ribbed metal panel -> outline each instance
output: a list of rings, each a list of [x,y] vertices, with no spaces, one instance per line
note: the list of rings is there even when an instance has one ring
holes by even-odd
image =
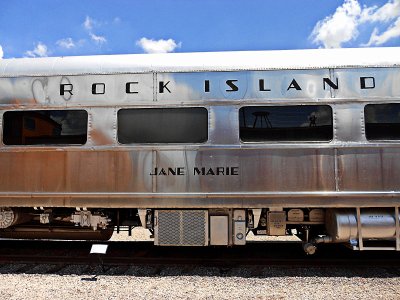
[[[172,246],[204,246],[208,244],[208,211],[204,210],[157,210],[155,214],[157,222],[155,228],[155,245]]]
[[[251,51],[221,52],[151,54],[116,55],[61,57],[8,59],[0,59],[0,77],[41,76],[70,75],[97,74],[140,73],[161,72],[186,72],[219,71],[264,70],[309,69],[332,68],[344,68],[360,66],[379,67],[398,65],[400,61],[399,47],[372,48],[365,48],[317,49],[273,51]]]

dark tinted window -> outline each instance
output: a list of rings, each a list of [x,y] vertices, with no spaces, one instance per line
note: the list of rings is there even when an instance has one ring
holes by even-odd
[[[365,118],[366,136],[368,140],[400,140],[400,104],[370,104],[366,105],[364,110]]]
[[[87,123],[88,119],[87,112],[83,110],[43,110],[39,111],[9,111],[4,113],[3,118],[3,143],[7,145],[49,145],[72,144],[85,144],[87,139]]]
[[[329,141],[333,138],[332,113],[331,107],[327,105],[304,105],[302,106],[254,106],[242,107],[239,111],[240,133],[240,139],[245,142],[274,141]]]
[[[202,143],[207,141],[208,137],[208,111],[204,108],[148,108],[144,109],[121,109],[118,113],[118,138],[119,142],[124,144],[135,143]]]

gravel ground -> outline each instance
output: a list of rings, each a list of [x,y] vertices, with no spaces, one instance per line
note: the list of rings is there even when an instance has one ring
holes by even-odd
[[[149,237],[151,233],[147,230],[141,227],[137,227],[132,230],[132,236],[129,237],[127,232],[121,232],[118,234],[114,233],[110,240],[113,241],[146,241],[155,240]],[[300,241],[297,237],[293,236],[280,236],[282,237],[276,236],[254,236],[252,232],[251,232],[246,236],[246,240],[251,241]]]
[[[214,268],[160,267],[132,267],[126,270],[124,275],[111,275],[120,271],[111,269],[103,274],[100,268],[85,271],[83,266],[70,266],[55,273],[45,274],[55,266],[39,266],[24,272],[24,266],[19,266],[19,272],[15,265],[1,267],[0,272],[0,294],[2,299],[136,299],[287,299],[400,299],[400,280],[397,273],[386,269],[373,268],[353,270],[342,268],[236,268],[225,270]],[[94,274],[99,274],[96,281],[92,280]]]
[[[14,264],[0,266],[0,291],[1,299],[104,299],[261,299],[400,299],[400,270],[396,268],[380,268],[371,266],[367,268],[341,267],[330,268],[312,267],[307,268],[293,267],[272,267],[208,268],[185,266],[172,267],[168,266],[151,267],[141,266],[109,268],[104,271],[98,266],[71,265],[61,268],[55,265],[35,265]],[[135,232],[134,239],[139,240],[150,239],[146,231],[140,230]],[[112,239],[124,239],[123,235]]]

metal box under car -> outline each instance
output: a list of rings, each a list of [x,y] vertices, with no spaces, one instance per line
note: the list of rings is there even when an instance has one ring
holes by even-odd
[[[210,245],[228,245],[229,241],[228,236],[229,235],[228,226],[229,223],[228,216],[210,216]]]
[[[270,235],[282,236],[286,234],[286,212],[284,211],[269,211],[267,214],[267,234]]]
[[[155,245],[168,246],[208,246],[208,210],[156,210],[155,213],[154,229]]]

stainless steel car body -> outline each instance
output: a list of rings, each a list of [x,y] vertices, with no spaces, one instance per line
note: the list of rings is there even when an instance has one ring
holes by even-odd
[[[0,207],[85,207],[108,208],[230,208],[311,207],[400,207],[400,141],[368,141],[365,136],[364,105],[371,103],[400,103],[400,48],[351,49],[256,52],[104,56],[0,60],[0,121],[6,111],[56,109],[85,109],[89,114],[87,144],[80,146],[0,146]],[[301,105],[306,104],[327,104],[333,109],[333,140],[326,142],[242,142],[239,137],[239,109],[244,106],[269,105]],[[119,144],[117,137],[117,112],[123,108],[152,108],[157,107],[203,107],[208,110],[209,126],[207,142],[199,144]],[[156,168],[183,168],[183,175],[151,175]],[[194,169],[227,168],[233,172],[216,175],[195,173]],[[300,88],[293,85],[294,79]]]

